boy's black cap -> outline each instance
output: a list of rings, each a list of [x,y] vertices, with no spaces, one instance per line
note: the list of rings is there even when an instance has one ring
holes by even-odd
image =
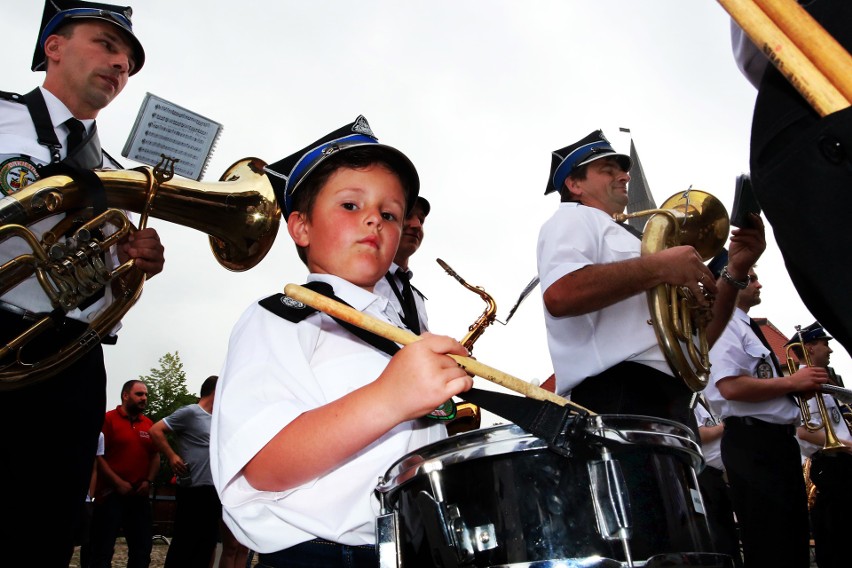
[[[295,153],[277,162],[267,165],[265,170],[273,187],[276,197],[286,217],[292,212],[292,197],[302,183],[321,163],[330,158],[348,150],[367,147],[376,151],[377,158],[387,161],[392,165],[395,171],[403,180],[404,187],[411,189],[410,195],[406,195],[406,213],[411,210],[419,192],[419,176],[411,160],[400,151],[390,146],[379,143],[364,116],[360,114],[353,122],[330,133]]]
[[[133,75],[141,69],[145,60],[145,55],[143,47],[133,32],[131,18],[133,9],[129,6],[123,7],[109,4],[90,2],[79,0],[46,0],[31,69],[35,71],[45,70],[46,65],[44,47],[45,40],[64,24],[71,20],[90,19],[105,21],[119,27],[130,44],[134,54],[134,63],[133,68],[129,75]]]
[[[807,343],[823,339],[829,340],[834,339],[827,334],[823,327],[817,322],[815,322],[810,325],[801,329],[801,339],[802,343]],[[793,335],[791,340],[785,345],[789,346],[791,344],[799,342],[799,333],[797,330]]]
[[[559,192],[563,186],[566,179],[576,168],[602,158],[609,157],[614,157],[625,172],[629,171],[632,165],[632,161],[630,157],[624,154],[617,153],[603,134],[600,129],[591,133],[584,138],[566,147],[552,152],[552,162],[545,195],[554,192]]]

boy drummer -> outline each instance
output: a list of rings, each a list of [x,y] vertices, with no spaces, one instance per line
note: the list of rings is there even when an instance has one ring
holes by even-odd
[[[449,337],[429,335],[391,356],[338,325],[331,317],[294,303],[280,293],[248,308],[235,327],[219,383],[213,421],[211,450],[215,482],[223,502],[225,520],[242,543],[261,553],[262,566],[376,566],[374,522],[377,505],[372,495],[377,480],[398,457],[445,436],[444,425],[421,418],[453,396],[472,387],[472,379],[445,354],[467,355],[465,348]],[[310,272],[308,283],[332,286],[333,294],[362,312],[402,327],[399,316],[384,296],[373,295],[373,286],[388,270],[398,246],[404,218],[417,197],[420,182],[412,162],[398,150],[378,143],[363,116],[266,169],[287,218],[288,230]]]

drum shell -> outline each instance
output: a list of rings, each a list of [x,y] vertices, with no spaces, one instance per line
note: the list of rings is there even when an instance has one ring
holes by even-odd
[[[621,541],[603,539],[598,530],[589,464],[601,460],[599,452],[584,444],[578,444],[570,458],[549,450],[544,443],[512,424],[463,434],[426,447],[401,459],[389,470],[379,490],[384,493],[386,506],[398,513],[399,549],[403,567],[453,565],[459,550],[445,545],[442,528],[450,532],[461,525],[468,534],[496,540],[496,545],[474,546],[457,565],[493,566],[536,562],[555,559],[606,558],[622,561],[626,560]],[[694,471],[695,455],[678,447],[681,439],[670,445],[671,438],[663,435],[650,444],[616,444],[611,454],[622,470],[631,506],[632,534],[629,542],[634,561],[666,553],[712,552],[712,545]],[[458,510],[458,516],[449,527],[446,519],[435,519],[436,502],[443,506],[443,511]],[[660,425],[653,419],[618,417],[617,422],[642,422],[633,426],[644,428]]]

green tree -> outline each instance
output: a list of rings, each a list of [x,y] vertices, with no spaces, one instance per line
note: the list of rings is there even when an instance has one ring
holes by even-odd
[[[178,352],[167,353],[159,359],[159,368],[152,368],[149,374],[140,376],[139,380],[145,382],[148,388],[148,402],[146,414],[151,420],[155,422],[169,415],[182,406],[198,402],[198,396],[188,391],[185,372]]]
[[[198,396],[189,392],[187,388],[186,375],[177,350],[174,354],[167,353],[159,359],[159,368],[151,368],[149,375],[140,375],[139,380],[144,382],[148,388],[148,404],[145,414],[155,423],[163,418],[168,416],[180,407],[198,402]],[[165,458],[160,455],[161,465],[155,480],[155,486],[160,487],[168,485],[172,474]],[[173,441],[170,433],[166,435],[170,443]]]

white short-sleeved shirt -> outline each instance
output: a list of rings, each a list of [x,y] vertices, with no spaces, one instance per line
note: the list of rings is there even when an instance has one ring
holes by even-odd
[[[721,437],[709,442],[701,441],[702,452],[705,458],[706,464],[720,470],[724,471],[724,467],[721,456]],[[712,427],[720,424],[720,418],[711,414],[702,404],[696,404],[694,412],[697,423],[699,427]]]
[[[37,166],[51,163],[51,155],[47,147],[38,143],[35,127],[26,105],[0,99],[0,167],[8,161],[27,155]],[[33,275],[4,294],[2,301],[33,312],[49,312],[53,309],[49,299]],[[74,115],[60,100],[47,90],[41,89],[58,141],[66,140],[69,130],[63,123]],[[85,322],[92,321],[112,300],[111,286],[106,286],[104,297],[96,301],[84,310],[75,309],[67,313],[67,317]],[[11,237],[0,243],[0,265],[22,254],[32,254],[32,250],[21,238]],[[39,239],[62,218],[58,215],[45,218],[27,226]],[[107,260],[113,266],[119,265],[114,246]],[[81,120],[87,131],[91,130],[94,119]],[[105,159],[104,167],[109,168],[118,166]],[[60,158],[65,158],[67,151],[64,147],[60,149]]]
[[[104,436],[103,432],[100,432],[96,451],[96,456],[103,456],[105,451]],[[93,500],[87,491],[86,502],[90,502]]]
[[[834,398],[829,395],[821,394],[834,431],[836,435],[841,441],[848,442],[852,442],[852,436],[844,419],[843,418],[841,409]],[[823,422],[818,407],[817,399],[812,396],[807,402],[811,417],[811,423],[815,426],[821,426]],[[797,438],[804,457],[811,457],[813,453],[823,448],[810,442]]]
[[[373,492],[379,479],[396,460],[420,447],[447,437],[444,425],[423,419],[402,423],[331,472],[295,488],[280,492],[257,491],[247,482],[241,470],[284,427],[304,412],[331,402],[375,380],[384,369],[391,357],[352,335],[324,313],[314,313],[296,325],[255,304],[248,308],[233,329],[226,360],[217,385],[211,437],[211,459],[213,478],[223,504],[225,520],[240,542],[256,551],[270,553],[316,538],[352,545],[374,544],[378,502]],[[387,300],[333,276],[312,274],[308,279],[326,281],[334,287],[335,294],[356,309],[399,326]]]
[[[374,294],[386,297],[398,314],[403,314],[403,309],[399,299],[394,292],[386,278],[384,277],[376,283],[374,290]],[[414,296],[421,332],[428,331],[428,319],[426,311],[425,300],[418,290],[414,290]],[[402,284],[395,275],[396,271],[399,267],[396,263],[392,263],[388,272],[393,276],[398,291],[402,291]]]
[[[579,384],[584,378],[596,375],[623,361],[631,361],[647,365],[667,374],[672,373],[658,344],[653,327],[649,324],[650,314],[645,293],[640,293],[597,311],[577,316],[553,317],[544,309],[548,343],[557,383],[556,392],[566,393]],[[539,235],[537,253],[538,269],[542,294],[554,283],[565,275],[589,265],[619,262],[640,256],[641,241],[601,210],[572,202],[561,203],[556,212],[543,226]]]
[[[736,308],[732,317],[722,334],[710,351],[711,373],[710,381],[704,391],[704,396],[723,419],[731,416],[742,417],[751,417],[775,424],[797,424],[800,419],[799,409],[791,399],[785,395],[765,401],[757,402],[746,402],[725,399],[718,390],[717,382],[727,377],[746,376],[757,377],[763,374],[765,370],[774,375],[774,370],[769,351],[755,335],[749,324],[750,317],[741,308]],[[762,380],[773,380],[773,375]]]

